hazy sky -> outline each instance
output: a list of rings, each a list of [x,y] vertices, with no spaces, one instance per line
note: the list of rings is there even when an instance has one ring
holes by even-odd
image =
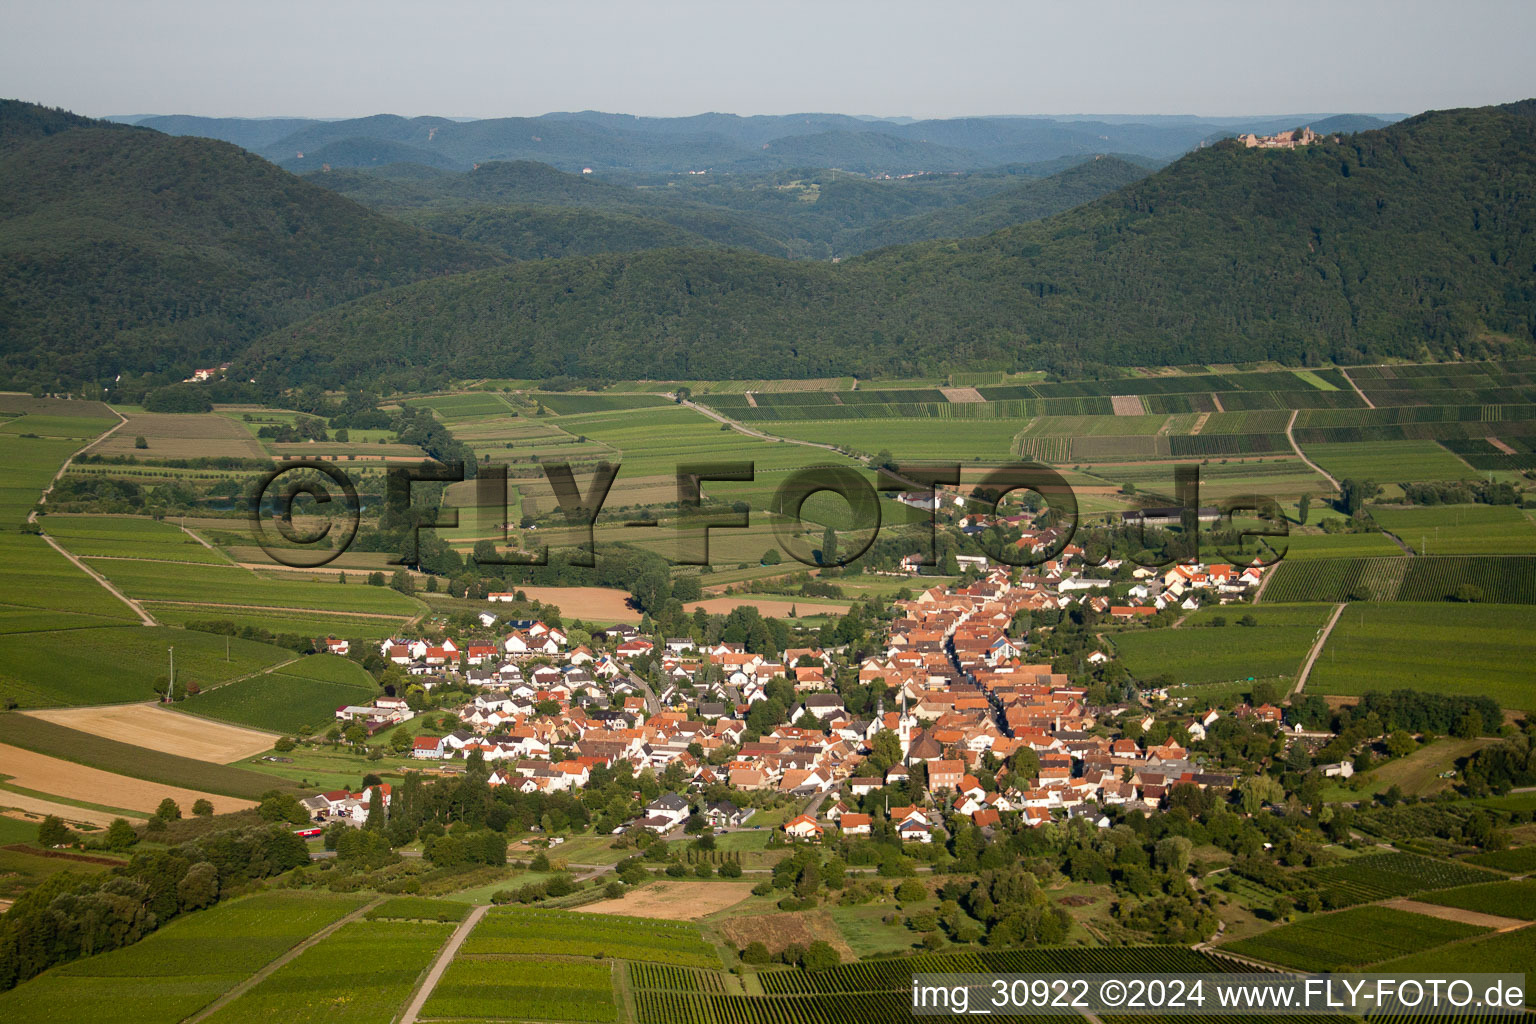
[[[963,0],[776,0],[754,3],[677,0],[494,2],[487,0],[254,0],[0,0],[0,93],[90,114],[177,113],[224,116],[356,116],[382,112],[487,117],[588,109],[644,114],[831,112],[925,117],[1017,113],[1190,113],[1208,115],[1341,111],[1405,112],[1507,101],[1536,95],[1536,1],[1510,0],[1194,0],[967,2]]]

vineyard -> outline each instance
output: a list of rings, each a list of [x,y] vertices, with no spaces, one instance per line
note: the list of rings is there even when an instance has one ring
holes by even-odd
[[[466,940],[462,951],[467,954],[556,954],[624,959],[694,967],[720,968],[718,956],[693,925],[668,921],[521,908],[497,908],[486,915]]]
[[[613,997],[612,965],[569,961],[508,960],[460,956],[452,962],[423,1008],[425,1017],[504,1018],[512,1014],[519,1018],[553,1021],[607,1022],[617,1020],[618,1010]]]
[[[1299,876],[1309,887],[1321,890],[1326,904],[1337,907],[1344,907],[1427,891],[1497,880],[1501,877],[1489,871],[1459,863],[1439,860],[1408,853],[1396,852],[1362,856],[1334,866],[1307,870]]]
[[[628,964],[632,986],[637,989],[650,989],[688,992],[724,994],[725,988],[721,973],[715,971],[661,964],[638,962]]]
[[[1488,929],[1383,907],[1364,907],[1316,916],[1228,944],[1226,950],[1279,965],[1307,971],[1328,971],[1361,967],[1485,933]]]
[[[780,971],[766,972],[758,977],[765,991],[772,995],[799,995],[894,991],[906,990],[914,973],[1112,973],[1130,971],[1173,973],[1221,973],[1233,969],[1228,962],[1178,946],[1147,946],[1139,947],[1099,948],[1068,947],[962,952],[849,963],[825,972]]]
[[[1265,591],[1262,600],[1275,603],[1342,602],[1349,600],[1435,602],[1453,599],[1464,584],[1478,587],[1483,602],[1511,604],[1536,604],[1536,556],[1422,556],[1409,559],[1389,557],[1317,559],[1281,562]]]
[[[1424,902],[1498,916],[1526,920],[1536,920],[1536,880],[1522,880],[1470,886],[1441,891],[1421,897]]]

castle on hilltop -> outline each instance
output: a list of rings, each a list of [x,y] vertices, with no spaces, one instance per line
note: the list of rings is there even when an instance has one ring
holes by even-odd
[[[1311,144],[1323,138],[1308,127],[1281,132],[1273,135],[1263,136],[1250,133],[1238,135],[1238,140],[1248,148],[1280,148],[1293,149],[1297,146]]]

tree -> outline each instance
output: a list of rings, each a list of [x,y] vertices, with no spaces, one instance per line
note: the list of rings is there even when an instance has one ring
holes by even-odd
[[[909,878],[901,883],[896,890],[896,898],[903,903],[920,902],[928,897],[927,889],[916,878]]]
[[[167,796],[159,804],[154,816],[166,821],[181,819],[181,811],[175,800]]]
[[[819,561],[821,565],[828,566],[837,563],[838,541],[836,531],[829,524],[824,530],[821,545],[821,549]]]
[[[761,965],[769,963],[771,959],[771,955],[764,943],[760,941],[753,941],[741,950],[740,957],[744,963],[755,965]]]
[[[38,829],[38,844],[46,848],[50,848],[66,844],[69,840],[69,829],[60,818],[49,814],[40,823]]]
[[[782,556],[778,548],[774,547],[766,550],[761,557],[760,562],[764,565],[779,565],[782,561]]]
[[[839,965],[841,961],[839,956],[835,949],[825,940],[818,940],[811,943],[806,949],[802,959],[802,966],[808,972],[819,972],[829,970]]]
[[[1417,743],[1409,733],[1403,730],[1397,730],[1388,736],[1386,744],[1389,753],[1394,757],[1403,757],[1417,749]]]
[[[219,898],[219,880],[217,867],[211,862],[203,861],[191,866],[187,872],[177,884],[177,896],[182,910],[197,910],[213,905]]]
[[[384,826],[386,813],[382,790],[382,786],[376,785],[370,788],[367,816],[364,828],[372,830],[381,830]]]
[[[888,729],[881,728],[872,739],[870,760],[873,766],[882,774],[901,761],[902,757],[900,738],[896,733]]]
[[[123,851],[137,843],[138,838],[133,828],[127,820],[122,818],[115,818],[110,824],[105,837],[108,847],[116,851]]]
[[[139,435],[135,437],[134,445],[135,449],[142,450],[148,449],[149,446],[146,437],[142,435]]]
[[[1310,493],[1303,493],[1300,497],[1298,503],[1298,524],[1305,525],[1308,521],[1311,501],[1311,497]]]
[[[211,817],[214,813],[214,808],[211,802],[205,798],[200,798],[192,804],[192,812],[195,816],[202,817]]]

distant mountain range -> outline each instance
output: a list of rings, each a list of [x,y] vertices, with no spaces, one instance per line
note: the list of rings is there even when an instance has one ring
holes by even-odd
[[[488,161],[536,160],[567,171],[682,173],[689,171],[771,172],[803,167],[834,168],[863,174],[970,171],[1010,163],[1034,163],[1062,157],[1117,153],[1168,161],[1201,144],[1241,132],[1271,133],[1307,124],[1320,132],[1350,132],[1382,127],[1395,118],[1357,114],[1230,118],[1162,117],[1133,118],[972,117],[915,121],[816,114],[747,117],[715,113],[669,119],[588,112],[477,120],[386,115],[332,121],[294,118],[207,118],[182,115],[133,117],[127,121],[174,135],[194,135],[232,142],[295,172],[404,163],[464,171]]]
[[[194,366],[229,360],[267,386],[411,385],[423,376],[733,377],[930,375],[965,368],[1042,368],[1073,374],[1120,366],[1276,359],[1296,363],[1530,351],[1536,338],[1536,101],[1430,113],[1352,134],[1322,118],[1287,118],[1241,126],[1267,132],[1308,124],[1328,132],[1320,143],[1291,150],[1247,149],[1230,139],[1201,146],[1168,164],[1143,152],[1156,138],[1207,138],[1216,126],[1196,118],[1093,122],[1097,150],[1057,152],[1088,141],[1087,121],[1013,118],[904,123],[839,117],[650,119],[584,114],[490,121],[376,118],[363,122],[237,121],[222,126],[256,148],[367,139],[381,165],[289,173],[236,144],[89,119],[17,101],[0,101],[0,379],[10,386],[59,388],[148,371],[174,380]],[[475,160],[464,168],[397,159],[410,147],[454,161],[504,145],[516,122],[540,142],[602,139],[628,166],[590,175],[529,160]],[[971,154],[985,166],[896,178],[797,163],[856,150],[877,161],[915,147]],[[730,154],[730,173],[646,171],[674,157],[681,144]],[[795,166],[751,165],[778,148]]]
[[[244,365],[273,382],[308,381],[332,387],[360,377],[402,383],[427,371],[465,376],[734,377],[933,375],[964,368],[1045,368],[1073,374],[1111,366],[1277,360],[1294,365],[1401,357],[1427,359],[1532,351],[1536,330],[1536,100],[1506,106],[1431,112],[1378,129],[1291,150],[1249,149],[1232,140],[1197,150],[1151,175],[1067,212],[964,241],[925,242],[882,249],[838,266],[743,253],[673,249],[524,263],[410,285],[344,305],[276,332],[253,347]]]

